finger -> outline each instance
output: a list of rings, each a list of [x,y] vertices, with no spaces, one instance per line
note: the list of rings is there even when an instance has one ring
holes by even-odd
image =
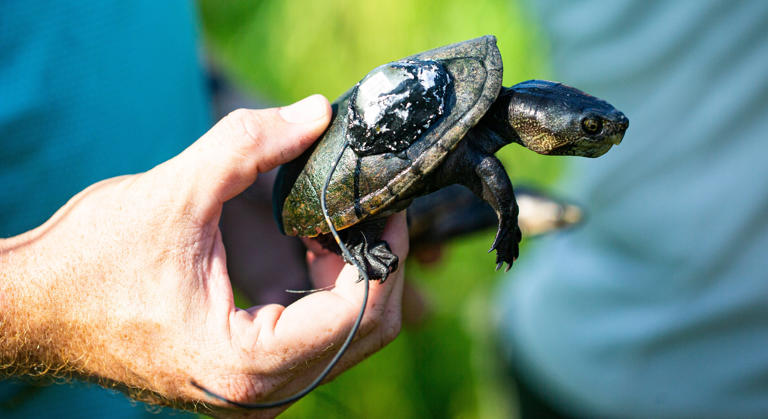
[[[403,269],[399,270],[390,275],[388,282],[391,281],[392,287],[391,293],[380,311],[375,328],[362,328],[357,334],[354,341],[324,382],[329,382],[341,373],[360,362],[386,345],[396,338],[399,333],[402,323],[402,298],[405,286]],[[285,378],[291,381],[283,391],[284,396],[302,387],[315,378],[328,364],[338,349],[338,344],[329,347],[321,353],[322,358],[314,359],[313,362],[304,364],[308,369],[302,372],[300,376],[294,375]]]
[[[351,265],[346,265],[338,272],[340,258],[337,254],[319,253],[313,264],[323,263],[336,264],[325,272],[313,271],[322,275],[334,275],[336,287],[332,290],[314,293],[305,297],[285,308],[275,321],[254,325],[260,329],[258,345],[262,348],[270,347],[275,353],[279,353],[283,362],[293,363],[305,361],[326,355],[326,350],[333,354],[339,348],[353,324],[359,312],[364,290],[363,284],[359,282],[357,268]],[[371,281],[369,298],[361,330],[362,335],[378,330],[387,312],[393,310],[400,311],[402,296],[403,268],[408,246],[405,216],[401,213],[391,217],[385,229],[383,237],[391,241],[393,249],[403,262],[397,271],[389,276],[386,282]],[[300,352],[292,349],[298,346],[306,349]],[[400,317],[395,319],[399,330]]]
[[[391,281],[392,287],[389,297],[377,310],[375,327],[361,327],[356,340],[344,356],[339,367],[335,368],[332,377],[363,360],[396,338],[400,331],[402,323],[403,307],[403,296],[405,287],[404,270],[402,266],[390,276],[387,282]]]
[[[341,256],[325,249],[315,250],[310,247],[307,252],[306,257],[307,266],[309,271],[309,275],[313,288],[318,289],[323,289],[331,287],[335,285],[336,280],[344,267],[345,263]]]
[[[405,210],[393,215],[389,218],[382,235],[382,239],[388,243],[393,251],[400,259],[404,263],[409,251],[409,238],[407,228],[407,219]]]
[[[402,323],[402,308],[399,296],[403,294],[403,275],[401,270],[391,275],[393,289],[390,297],[387,301],[385,310],[381,314],[377,326],[373,329],[365,331],[361,329],[356,335],[354,341],[322,383],[328,383],[344,371],[359,363],[395,339],[399,333]],[[318,376],[327,366],[340,347],[340,344],[330,344],[317,353],[316,357],[304,362],[298,361],[303,369],[295,369],[281,376],[280,390],[275,392],[275,396],[285,397],[291,395],[304,388]],[[346,338],[346,333],[341,337]]]
[[[180,178],[193,187],[194,195],[218,205],[234,197],[254,182],[257,175],[296,158],[319,137],[329,122],[331,111],[327,100],[322,95],[314,95],[286,107],[257,110],[239,109],[226,116],[197,141],[181,154],[172,160]]]
[[[334,292],[349,301],[359,301],[362,296],[362,287],[357,286],[359,275],[356,267],[352,265],[345,265],[340,255],[323,249],[317,240],[304,240],[309,250],[307,261],[313,283],[316,288],[322,288],[335,284]],[[381,238],[390,244],[390,248],[398,257],[401,262],[398,266],[403,266],[408,250],[407,221],[404,213],[399,213],[389,218]],[[372,294],[369,303],[367,310],[373,309],[376,305],[377,298],[382,299],[388,298],[388,294],[391,290],[385,287],[381,292],[385,294]],[[377,281],[371,281],[371,290],[376,289],[381,284]],[[389,278],[385,283],[390,282]],[[346,270],[342,271],[343,266]]]
[[[307,265],[310,270],[310,277],[315,288],[324,288],[333,285],[344,263],[340,255],[322,247],[319,241],[310,238],[301,239],[308,250],[307,255]],[[389,218],[381,239],[390,243],[390,249],[398,256],[399,260],[404,261],[408,251],[407,223],[404,212],[393,216]]]
[[[382,311],[376,328],[368,330],[361,330],[353,343],[326,380],[328,382],[346,370],[359,363],[381,349],[392,341],[398,336],[401,329],[403,320],[402,315],[402,305],[403,285],[404,281],[400,278],[394,287],[385,307]],[[326,365],[325,361],[322,365]]]
[[[408,250],[408,240],[406,214],[402,212],[389,217],[381,238],[388,243],[391,250],[399,257],[398,272],[402,272]],[[357,286],[359,275],[357,268],[352,265],[347,265],[336,281],[336,285],[332,292],[349,301],[358,302],[362,299],[363,287]],[[392,291],[392,287],[396,285],[397,279],[396,275],[390,274],[385,282],[371,281],[370,287],[371,292],[365,312],[375,318],[380,312],[382,308],[382,302],[386,301]],[[329,278],[323,279],[322,277],[317,279],[318,282],[328,282]],[[362,328],[367,331],[368,322],[364,321]],[[346,271],[348,276],[343,275]],[[335,257],[340,258],[339,256],[331,255]]]

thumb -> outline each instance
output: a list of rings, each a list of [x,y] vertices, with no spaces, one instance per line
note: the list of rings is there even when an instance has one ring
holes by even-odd
[[[239,194],[254,182],[258,174],[266,172],[297,157],[319,137],[327,126],[331,116],[331,111],[328,101],[321,95],[313,95],[286,107],[257,110],[238,109],[223,118],[196,142],[174,159],[184,174],[180,177],[189,181],[195,197],[199,197],[211,205],[218,206]]]

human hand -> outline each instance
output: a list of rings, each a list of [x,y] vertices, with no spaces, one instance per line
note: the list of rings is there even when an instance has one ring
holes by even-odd
[[[308,254],[311,273],[319,284],[335,282],[335,289],[309,295],[289,306],[267,305],[241,310],[234,306],[219,225],[222,204],[240,193],[260,174],[296,157],[319,136],[331,118],[327,100],[316,96],[288,108],[234,111],[181,154],[147,172],[103,181],[78,194],[41,227],[0,243],[0,327],[4,338],[0,344],[0,374],[58,374],[83,376],[122,389],[135,398],[193,409],[205,395],[189,384],[192,379],[224,397],[243,403],[270,401],[292,395],[317,376],[337,350],[356,317],[362,297],[362,284],[356,283],[358,273],[353,266],[345,266],[337,255],[317,250]],[[334,372],[334,376],[392,340],[399,331],[403,273],[399,269],[384,283],[374,282],[359,336]],[[383,237],[403,261],[408,247],[404,215],[392,216]],[[219,405],[208,414],[274,416],[284,408],[239,413],[213,400],[201,400]]]
[[[227,267],[230,280],[236,290],[250,302],[289,304],[306,294],[289,292],[286,290],[304,290],[311,287],[306,264],[306,248],[298,238],[282,235],[273,217],[272,196],[273,185],[277,169],[260,175],[256,182],[235,198],[225,203],[222,213],[220,225],[223,242],[227,250]]]

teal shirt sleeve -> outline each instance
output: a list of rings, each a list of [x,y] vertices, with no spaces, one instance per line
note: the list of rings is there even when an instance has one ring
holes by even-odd
[[[768,282],[768,112],[768,1],[569,1],[550,0],[535,2],[550,40],[556,78],[607,99],[627,114],[631,123],[623,143],[598,160],[572,160],[560,191],[587,206],[588,222],[583,228],[534,244],[531,252],[523,255],[499,298],[501,335],[511,358],[543,394],[560,406],[585,417],[708,417],[765,417],[768,407]]]
[[[195,9],[189,1],[96,1],[74,2],[9,0],[0,2],[0,186],[0,237],[15,235],[41,224],[72,196],[92,183],[114,176],[144,171],[176,154],[202,134],[210,124],[208,98],[198,52]]]
[[[200,63],[196,17],[193,2],[172,0],[164,1],[135,0],[127,1],[62,1],[4,0],[0,3],[0,237],[13,236],[40,225],[71,197],[92,183],[114,176],[144,171],[175,155],[200,136],[211,124],[206,82]],[[107,417],[112,418],[159,417],[119,394],[79,383],[41,387],[0,381],[0,417]]]

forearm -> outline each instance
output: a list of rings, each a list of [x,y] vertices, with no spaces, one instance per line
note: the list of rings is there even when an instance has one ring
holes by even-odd
[[[108,334],[93,321],[103,324],[109,308],[95,285],[108,281],[108,266],[99,259],[108,259],[109,253],[104,251],[107,246],[91,240],[80,241],[77,236],[98,237],[98,231],[86,231],[81,223],[70,229],[64,220],[71,212],[79,212],[74,203],[90,193],[86,190],[68,203],[43,225],[21,235],[0,241],[0,372],[0,376],[69,377],[95,377],[118,378],[109,373],[103,352],[104,342]]]
[[[40,265],[36,258],[35,244],[40,237],[35,230],[22,235],[0,241],[0,376],[40,375],[65,372],[65,365],[58,351],[51,350],[52,342],[57,339],[58,332],[52,326],[49,320],[50,312],[55,306],[45,288],[45,284],[50,280],[52,265]]]
[[[178,384],[158,383],[138,374],[130,363],[147,362],[142,356],[123,357],[109,349],[111,342],[123,340],[127,347],[147,337],[147,328],[138,326],[133,330],[128,330],[124,324],[100,328],[88,324],[89,320],[101,319],[100,324],[108,317],[109,307],[102,303],[100,307],[84,303],[94,295],[79,284],[108,281],[107,275],[100,271],[99,264],[93,260],[78,260],[78,253],[65,245],[49,246],[57,234],[50,221],[45,226],[16,237],[0,240],[0,377],[31,377],[36,379],[73,378],[95,381],[102,385],[119,389],[137,399],[158,404],[182,406],[151,390],[161,388],[167,392]],[[143,341],[140,346],[153,347],[153,342]],[[169,374],[158,378],[163,382],[169,379]]]

